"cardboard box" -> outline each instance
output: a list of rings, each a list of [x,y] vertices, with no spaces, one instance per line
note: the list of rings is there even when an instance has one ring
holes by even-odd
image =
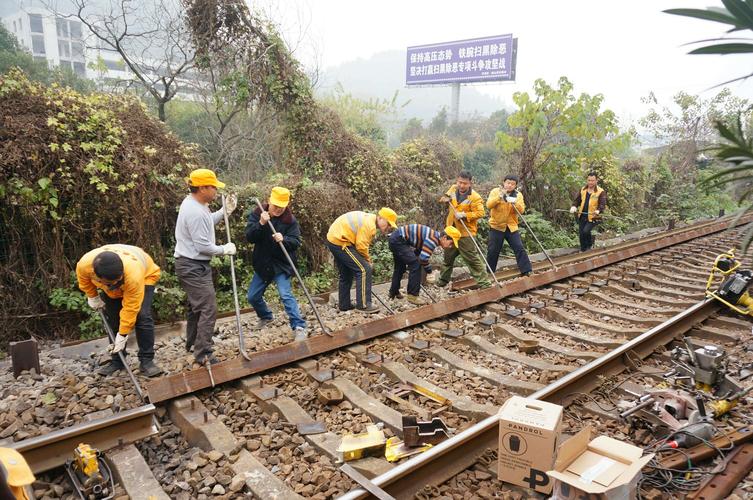
[[[591,500],[628,500],[636,498],[638,481],[641,476],[641,469],[653,458],[653,454],[643,456],[643,449],[603,435],[592,439],[593,430],[588,426],[580,432],[562,444],[558,451],[557,458],[554,469],[547,472],[554,484],[553,499],[574,499],[587,498]]]
[[[552,483],[545,472],[553,467],[556,448],[561,424],[563,408],[558,405],[514,396],[507,400],[500,410],[498,478],[503,481],[530,488],[542,493],[551,493]]]

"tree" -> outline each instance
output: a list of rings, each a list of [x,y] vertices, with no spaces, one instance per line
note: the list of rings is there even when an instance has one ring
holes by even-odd
[[[188,89],[187,81],[199,77],[194,70],[194,53],[190,43],[189,33],[179,4],[172,0],[150,0],[145,2],[134,0],[122,0],[110,4],[109,12],[92,11],[93,0],[72,0],[76,10],[75,16],[88,28],[98,47],[117,52],[135,79],[111,82],[117,86],[129,88],[136,84],[155,101],[160,121],[166,121],[166,104],[174,98],[181,88]]]
[[[424,131],[422,120],[414,117],[409,119],[404,125],[402,130],[400,134],[400,143],[411,141],[423,135]]]
[[[716,120],[715,126],[720,136],[720,142],[711,147],[717,158],[729,165],[705,179],[705,184],[709,186],[718,186],[732,183],[743,184],[740,189],[739,202],[745,204],[745,210],[750,211],[753,207],[750,200],[753,195],[753,134],[751,130],[750,107],[744,112],[748,115],[743,119],[744,110],[740,110],[736,118],[727,122]],[[749,0],[722,0],[723,7],[716,6],[705,9],[669,9],[666,13],[726,24],[731,27],[726,33],[746,31],[753,31],[753,3]],[[719,55],[747,53],[753,53],[753,44],[747,42],[751,38],[721,38],[699,41],[694,43],[722,42],[708,45],[692,50],[689,54],[715,54]],[[743,252],[747,251],[753,239],[753,224],[750,224],[743,238]],[[747,79],[753,75],[750,73],[721,84]]]
[[[534,200],[547,217],[555,217],[555,209],[569,206],[569,201],[576,189],[582,184],[585,173],[591,170],[601,171],[614,164],[617,153],[628,149],[633,134],[620,132],[615,114],[609,110],[602,110],[603,95],[590,96],[584,93],[577,97],[573,93],[573,84],[565,77],[560,77],[556,88],[549,85],[542,79],[535,80],[533,98],[526,92],[516,92],[512,98],[518,109],[507,119],[510,130],[497,132],[496,137],[497,146],[508,156],[508,163],[516,169],[528,198]],[[619,179],[611,179],[614,184],[619,185]]]
[[[393,119],[397,115],[398,105],[397,101],[398,95],[397,90],[391,99],[371,99],[367,100],[359,99],[346,91],[338,82],[332,94],[326,96],[319,102],[332,109],[338,114],[346,128],[359,136],[379,144],[386,145],[387,138],[383,124],[387,120]]]
[[[702,152],[718,140],[718,133],[714,123],[718,121],[727,121],[742,109],[748,106],[747,100],[732,95],[729,89],[724,89],[711,99],[703,99],[699,96],[691,95],[681,91],[673,97],[673,106],[660,106],[653,92],[641,101],[652,106],[647,115],[640,120],[640,124],[648,130],[657,139],[666,145],[666,150],[661,153],[669,156],[669,167],[677,174],[681,176],[686,173],[693,173],[698,165],[705,162]]]
[[[437,114],[431,121],[429,125],[428,130],[431,134],[435,135],[439,135],[445,133],[448,127],[448,114],[447,109],[444,105]]]

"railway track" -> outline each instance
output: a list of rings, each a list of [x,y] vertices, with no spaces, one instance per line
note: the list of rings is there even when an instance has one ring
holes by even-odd
[[[358,325],[359,316],[325,312],[325,319],[337,332],[333,338],[319,336],[297,345],[281,345],[282,331],[271,329],[259,336],[250,364],[233,357],[231,342],[217,351],[228,358],[214,373],[214,389],[204,369],[181,372],[146,385],[151,401],[159,406],[136,406],[132,409],[160,417],[161,429],[139,427],[152,438],[121,438],[124,445],[139,440],[137,453],[154,479],[147,486],[171,498],[231,497],[248,492],[262,498],[334,497],[365,498],[370,495],[339,469],[337,448],[342,434],[363,432],[379,421],[387,437],[401,434],[403,413],[424,419],[438,416],[457,433],[452,439],[396,466],[376,456],[348,463],[382,490],[396,498],[452,496],[466,488],[523,494],[495,480],[496,410],[510,395],[519,394],[567,405],[572,431],[583,418],[609,420],[609,413],[596,411],[572,395],[599,391],[605,380],[656,362],[652,353],[682,334],[729,347],[733,356],[746,357],[738,342],[751,334],[748,322],[719,312],[716,304],[702,301],[709,262],[719,253],[735,245],[737,234],[718,232],[726,222],[714,221],[616,247],[557,259],[557,270],[539,269],[534,277],[513,279],[501,289],[472,291],[465,282],[455,282],[454,290],[441,292],[442,302],[416,309],[397,303],[398,314]],[[54,435],[48,434],[14,443],[41,472],[61,464],[67,444]],[[181,339],[166,340],[157,352],[173,358],[172,371],[186,366],[179,354]],[[91,439],[105,449],[117,444],[111,439],[79,431],[80,423],[67,430],[68,439]],[[143,498],[147,487],[129,480],[128,471],[119,471],[127,494]],[[44,450],[49,445],[62,449],[43,462],[26,449]],[[525,354],[519,350],[532,341],[539,342],[537,351]],[[327,398],[327,391],[343,394],[340,403]],[[501,271],[501,279],[512,278],[512,271]]]

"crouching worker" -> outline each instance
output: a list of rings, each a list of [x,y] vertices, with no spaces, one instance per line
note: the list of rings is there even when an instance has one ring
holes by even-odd
[[[248,301],[255,311],[259,319],[259,327],[263,327],[273,319],[273,315],[263,297],[268,286],[273,282],[277,285],[279,295],[289,319],[291,328],[295,335],[295,341],[305,340],[307,336],[306,324],[300,313],[299,306],[292,292],[291,281],[294,271],[279,244],[284,245],[292,261],[296,262],[296,251],[301,244],[301,233],[299,224],[289,207],[290,191],[283,187],[273,187],[268,204],[263,204],[261,209],[258,207],[249,214],[245,232],[247,241],[254,244],[252,259],[254,274],[248,290]],[[270,227],[274,225],[275,233]]]
[[[333,256],[339,273],[338,296],[338,307],[340,311],[346,311],[352,309],[350,291],[354,278],[356,282],[356,308],[365,313],[375,313],[380,309],[371,303],[372,267],[369,250],[378,229],[384,236],[396,227],[397,215],[392,209],[384,207],[375,215],[360,211],[353,211],[342,215],[336,219],[330,227],[327,235],[328,247]]]
[[[453,246],[456,248],[461,235],[459,230],[451,226],[440,232],[420,223],[402,226],[392,233],[389,238],[389,247],[393,255],[394,267],[389,295],[390,298],[402,298],[399,292],[402,277],[407,269],[409,273],[407,288],[407,301],[418,306],[426,303],[419,296],[422,273],[430,274],[432,270],[428,260],[438,246],[447,249]]]
[[[154,377],[163,372],[154,362],[154,323],[151,310],[155,286],[160,276],[160,269],[146,252],[135,246],[119,244],[113,244],[100,247],[87,253],[79,260],[76,269],[79,288],[86,294],[89,306],[96,310],[104,309],[105,316],[115,336],[115,342],[111,348],[112,360],[97,372],[104,377],[124,368],[118,354],[121,350],[124,355],[128,336],[135,330],[138,346],[138,356],[140,363],[140,372],[149,377]]]

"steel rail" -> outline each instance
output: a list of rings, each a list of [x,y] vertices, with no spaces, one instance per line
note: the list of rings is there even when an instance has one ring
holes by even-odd
[[[735,216],[731,215],[725,217],[670,231],[666,231],[648,236],[637,240],[631,240],[606,247],[597,248],[584,252],[578,252],[553,258],[554,265],[559,266],[587,259],[617,251],[623,248],[628,248],[638,243],[646,243],[683,233],[689,230],[696,230],[711,227],[720,222],[734,222]],[[474,279],[470,278],[456,281],[452,283],[452,290],[463,291],[475,288],[477,286]],[[516,265],[513,265],[496,272],[495,275],[501,279],[511,279],[521,275]],[[549,267],[544,261],[532,263],[532,271],[540,271]],[[744,222],[749,222],[753,219],[750,217],[746,217]],[[739,221],[738,225],[744,223]]]
[[[332,337],[320,335],[301,342],[293,343],[251,354],[249,360],[234,358],[219,363],[213,366],[215,384],[220,384],[262,372],[396,331],[527,291],[542,286],[634,257],[726,229],[739,219],[723,221],[716,221],[714,225],[691,229],[647,242],[638,240],[631,245],[584,260],[526,277],[522,277],[507,282],[504,287],[494,287],[471,292],[461,296],[342,329],[333,333]],[[212,381],[204,369],[197,369],[167,376],[147,382],[146,388],[150,401],[154,403],[165,401],[212,386]]]
[[[374,485],[398,499],[411,498],[426,485],[438,485],[471,466],[486,449],[498,448],[498,418],[495,414],[481,421],[448,440],[405,462],[371,480]],[[676,337],[717,312],[720,306],[717,302],[707,299],[694,305],[641,335],[529,396],[534,399],[563,404],[576,393],[586,393],[598,386],[600,377],[617,374],[626,369],[628,356],[633,355],[643,359],[649,356],[658,346],[668,344]],[[364,489],[356,489],[340,497],[341,500],[353,500],[373,497]]]
[[[158,429],[155,423],[155,406],[151,404],[142,406],[89,422],[84,422],[62,429],[6,445],[22,454],[34,473],[38,473],[64,465],[67,459],[71,458],[73,451],[79,443],[86,443],[97,449],[103,451],[149,437],[158,433]]]

